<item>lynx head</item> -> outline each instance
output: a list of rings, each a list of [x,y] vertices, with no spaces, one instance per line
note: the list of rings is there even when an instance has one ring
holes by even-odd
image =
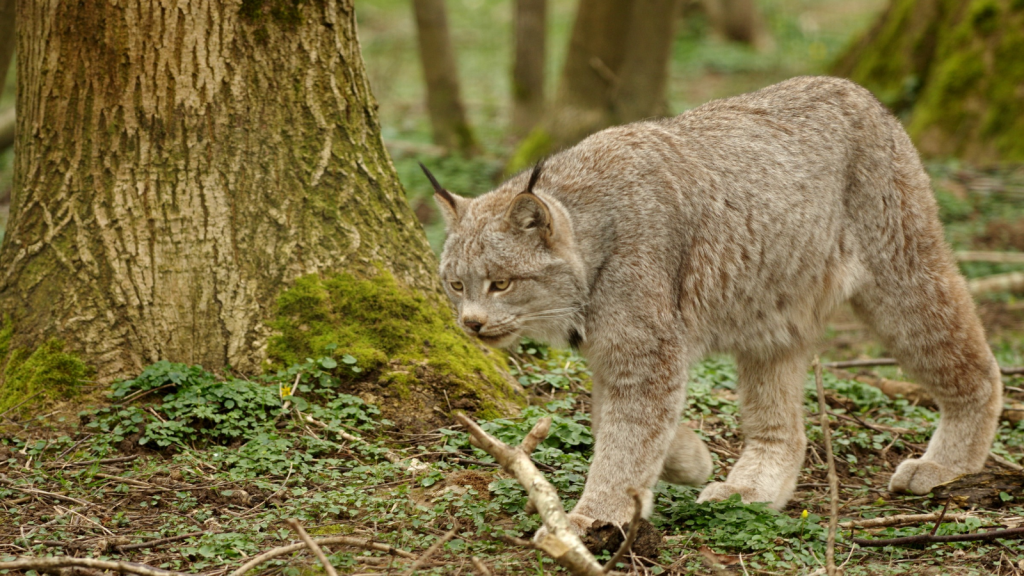
[[[586,291],[582,261],[576,248],[571,220],[564,206],[554,198],[537,187],[543,165],[538,164],[526,180],[525,173],[510,180],[496,190],[476,199],[464,198],[449,192],[423,167],[435,190],[435,198],[446,220],[447,237],[441,258],[440,275],[449,296],[457,308],[459,325],[469,334],[492,346],[507,347],[516,344],[521,336],[528,336],[559,345],[579,345],[584,337],[582,317]]]

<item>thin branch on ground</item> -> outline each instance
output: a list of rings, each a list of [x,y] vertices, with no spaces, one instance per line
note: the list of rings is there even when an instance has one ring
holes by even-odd
[[[345,536],[333,536],[312,540],[320,546],[336,544],[383,552],[409,559],[415,559],[415,555],[388,545],[360,538]],[[230,576],[243,576],[247,571],[264,562],[276,557],[292,553],[307,547],[306,543],[299,543],[275,548],[254,557],[241,567],[230,574]]]
[[[828,412],[826,404],[823,384],[822,365],[816,356],[813,363],[817,391],[820,419],[820,423],[822,430],[828,468],[828,477],[830,496],[830,513],[826,552],[826,569],[828,576],[835,576],[836,572],[835,559],[835,549],[836,531],[838,518],[839,483],[832,448]]]
[[[39,495],[77,504],[86,507],[94,506],[94,504],[68,496],[63,495],[41,490],[20,487],[5,478],[0,478],[0,483],[10,489],[16,490],[28,494]]]
[[[896,360],[892,358],[876,358],[874,359],[863,359],[844,361],[827,362],[822,364],[823,367],[831,369],[839,369],[863,367],[889,366],[898,364]]]
[[[995,462],[1002,466],[1012,470],[1019,471],[1024,471],[1024,467],[1016,463],[1010,461],[998,455],[993,452],[989,452],[989,457]]]
[[[542,550],[571,572],[579,576],[602,576],[606,573],[587,549],[575,532],[553,486],[547,481],[532,462],[524,447],[534,447],[547,436],[551,423],[551,418],[540,419],[518,448],[513,448],[488,434],[471,419],[461,413],[455,415],[456,419],[468,429],[472,444],[488,453],[497,460],[507,472],[515,476],[517,480],[527,491],[529,499],[534,505],[548,531],[543,537],[532,545]]]
[[[479,576],[493,576],[492,572],[477,556],[471,557],[471,561],[478,575]]]
[[[9,562],[0,562],[0,570],[16,570],[21,571],[34,570],[42,572],[68,567],[77,567],[92,568],[117,572],[137,574],[143,576],[187,576],[185,573],[165,570],[142,564],[122,561],[110,561],[87,558],[75,558],[64,556],[59,557],[37,558],[27,558],[19,559]]]
[[[933,537],[936,533],[944,518],[945,517],[952,499],[947,497],[946,501],[942,510],[935,522],[935,523],[930,533]]]
[[[321,548],[309,536],[297,519],[293,518],[289,518],[286,522],[299,537],[303,542],[314,554],[323,566],[328,576],[339,576],[333,566],[329,561]]]
[[[636,539],[642,517],[642,510],[643,504],[641,498],[640,492],[634,488],[629,488],[627,491],[634,501],[634,513],[629,526],[625,539],[620,547],[608,562],[604,565],[603,570],[606,573],[612,570],[616,565],[628,553]]]
[[[438,550],[456,534],[459,528],[457,522],[451,531],[449,531],[428,548],[410,567],[406,573],[406,576],[412,576],[416,571],[423,567]]]
[[[904,514],[867,519],[850,520],[839,523],[839,527],[845,529],[852,529],[856,528],[863,529],[902,526],[937,521],[940,517],[940,513],[932,513],[928,514]],[[966,514],[947,514],[942,521],[946,522],[960,522],[971,516]]]
[[[210,532],[205,530],[155,540],[132,544],[117,546],[114,549],[119,552],[125,552],[138,549],[153,548],[166,544],[194,537],[204,536]]]
[[[1024,538],[1024,527],[1018,527],[1004,530],[995,530],[978,533],[966,534],[939,535],[927,534],[887,539],[875,539],[853,538],[853,542],[861,546],[868,547],[899,546],[909,546],[921,544],[973,541],[990,541],[998,539],[1015,539]]]

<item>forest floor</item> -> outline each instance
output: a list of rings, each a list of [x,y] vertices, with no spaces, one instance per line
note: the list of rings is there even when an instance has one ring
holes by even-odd
[[[542,574],[561,571],[543,554],[502,542],[504,536],[526,538],[539,527],[538,516],[525,512],[525,491],[486,454],[470,446],[465,429],[455,424],[416,435],[394,428],[373,406],[347,393],[339,372],[348,368],[342,349],[333,358],[318,358],[262,378],[219,377],[197,368],[159,362],[136,379],[109,386],[86,385],[77,396],[38,412],[16,409],[2,415],[0,426],[0,558],[59,555],[125,560],[173,570],[215,575],[228,574],[262,551],[297,541],[285,521],[296,517],[314,537],[346,535],[395,547],[396,553],[328,545],[329,560],[343,573],[405,574],[412,560],[452,529],[454,533],[420,573],[472,574],[475,555],[495,574]],[[637,574],[811,574],[823,563],[829,499],[814,383],[809,372],[806,387],[808,454],[792,503],[780,512],[734,502],[695,504],[697,489],[658,484],[652,522],[665,535],[659,550],[626,561]],[[890,399],[871,383],[878,377],[907,380],[896,366],[853,371],[826,370],[824,380],[840,484],[841,522],[940,511],[945,498],[888,494],[887,481],[898,461],[922,454],[938,414],[905,398]],[[588,415],[590,379],[583,358],[526,341],[509,360],[531,403],[518,417],[483,422],[485,429],[509,443],[517,443],[540,417],[553,417],[552,433],[533,455],[569,509],[582,490],[592,449]],[[1024,252],[1024,203],[1021,199],[1022,172],[981,172],[943,164],[932,168],[942,215],[955,248]],[[936,544],[916,548],[851,546],[852,536],[882,538],[931,533],[932,521],[903,526],[840,532],[836,551],[848,574],[1022,574],[1022,540]],[[733,361],[715,356],[693,367],[685,419],[709,444],[715,459],[714,480],[724,479],[741,449]],[[977,501],[953,502],[937,534],[956,534],[1024,524],[1024,488],[1001,487]],[[978,304],[994,351],[1002,366],[1024,366],[1024,305],[1012,294],[995,294]],[[839,311],[819,349],[823,361],[883,357],[886,353],[848,311]],[[1002,424],[992,452],[1009,463],[1024,462],[1024,425],[1010,415]],[[300,551],[262,563],[253,574],[319,573],[313,556]],[[1007,405],[1024,402],[1024,377],[1005,377]],[[972,277],[1011,270],[1013,266],[967,263],[963,271]],[[990,459],[987,471],[1007,469]]]
[[[160,362],[136,379],[111,386],[85,384],[76,396],[38,410],[14,409],[0,417],[0,562],[13,557],[60,555],[121,560],[211,576],[229,574],[263,551],[298,541],[285,520],[296,517],[314,537],[351,536],[393,547],[395,553],[344,546],[326,546],[330,561],[344,574],[402,574],[433,544],[454,529],[455,533],[425,564],[423,574],[474,574],[471,557],[477,557],[496,575],[560,573],[544,554],[502,542],[502,536],[529,537],[539,526],[537,515],[525,513],[525,491],[486,454],[471,447],[464,429],[455,424],[416,435],[396,429],[370,404],[346,392],[338,372],[346,368],[343,349],[333,358],[318,358],[260,378],[217,376],[198,368]],[[497,180],[514,141],[506,136],[508,75],[494,73],[495,62],[509,60],[510,3],[485,0],[450,2],[454,38],[462,69],[467,106],[486,152],[475,159],[445,155],[430,144],[409,6],[405,0],[360,2],[360,34],[374,91],[380,100],[384,134],[411,202],[436,247],[443,236],[417,163],[424,160],[449,189],[470,195],[482,193]],[[652,521],[664,535],[661,548],[647,557],[628,557],[628,568],[639,574],[812,574],[823,566],[829,500],[814,380],[808,372],[805,397],[808,456],[791,504],[780,512],[734,502],[695,504],[696,489],[658,484]],[[675,47],[670,101],[676,113],[711,98],[738,93],[798,74],[821,73],[855,31],[866,25],[885,1],[766,0],[762,3],[777,49],[763,53],[712,38],[700,16],[684,23]],[[896,366],[845,372],[826,370],[824,380],[840,484],[841,521],[943,510],[944,498],[888,494],[887,481],[898,461],[922,454],[938,413],[904,398],[891,399],[870,383],[876,378],[907,380]],[[526,341],[509,360],[531,401],[518,417],[484,422],[485,429],[509,443],[517,443],[540,417],[553,417],[552,432],[533,455],[569,509],[582,490],[593,447],[588,421],[589,375],[583,358]],[[1024,172],[1020,170],[979,170],[948,160],[929,164],[948,238],[956,249],[1024,252]],[[850,529],[841,530],[836,553],[847,574],[1024,574],[1022,540],[874,548],[852,547]],[[714,480],[724,479],[741,449],[733,362],[716,356],[693,367],[685,420],[710,444],[715,460]],[[1005,292],[981,298],[978,308],[999,363],[1005,366],[1024,366],[1024,300]],[[1002,489],[980,504],[951,504],[938,535],[1024,525],[1024,490]],[[886,352],[847,309],[838,312],[819,350],[822,362],[886,356]],[[574,1],[552,0],[550,90],[568,37]],[[321,574],[312,555],[301,551],[262,563],[250,574]],[[1024,424],[1003,421],[992,452],[1010,463],[1024,463]],[[857,530],[856,537],[882,538],[931,533],[934,523]],[[1023,269],[1013,265],[965,262],[961,269],[970,278]],[[1007,404],[1024,402],[1024,377],[1005,377]],[[0,157],[0,188],[10,183],[10,152]],[[1006,470],[991,459],[988,470]],[[0,104],[14,96],[9,86]]]

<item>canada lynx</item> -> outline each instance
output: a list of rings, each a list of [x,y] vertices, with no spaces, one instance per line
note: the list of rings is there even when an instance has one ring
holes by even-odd
[[[675,483],[704,484],[713,469],[707,446],[679,418],[685,399],[688,364],[711,352],[735,354],[745,448],[725,481],[705,486],[699,500],[718,500],[738,493],[744,502],[763,501],[779,509],[791,498],[805,455],[802,389],[812,350],[832,310],[847,300],[905,368],[925,385],[941,408],[941,419],[924,456],[901,462],[890,480],[890,490],[921,494],[958,475],[979,470],[987,457],[1002,406],[1002,383],[970,296],[945,243],[929,181],[912,144],[897,120],[866,90],[841,78],[796,78],[750,94],[711,102],[674,118],[646,121],[604,130],[476,199],[461,198],[433,183],[449,229],[439,271],[465,330],[489,345],[508,346],[524,335],[580,348],[593,371],[592,418],[596,449],[586,487],[570,518],[580,531],[596,519],[624,524],[634,509],[626,488],[638,487],[645,496],[644,515],[651,513],[651,488],[659,478]]]

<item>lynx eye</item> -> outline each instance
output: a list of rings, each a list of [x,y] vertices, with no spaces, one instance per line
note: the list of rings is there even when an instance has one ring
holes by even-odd
[[[460,292],[463,290],[463,283],[458,281],[452,281],[454,282],[450,282],[450,284],[451,288],[455,291]]]
[[[507,289],[510,284],[510,280],[501,280],[497,281],[493,281],[490,286],[492,291],[503,291]]]

